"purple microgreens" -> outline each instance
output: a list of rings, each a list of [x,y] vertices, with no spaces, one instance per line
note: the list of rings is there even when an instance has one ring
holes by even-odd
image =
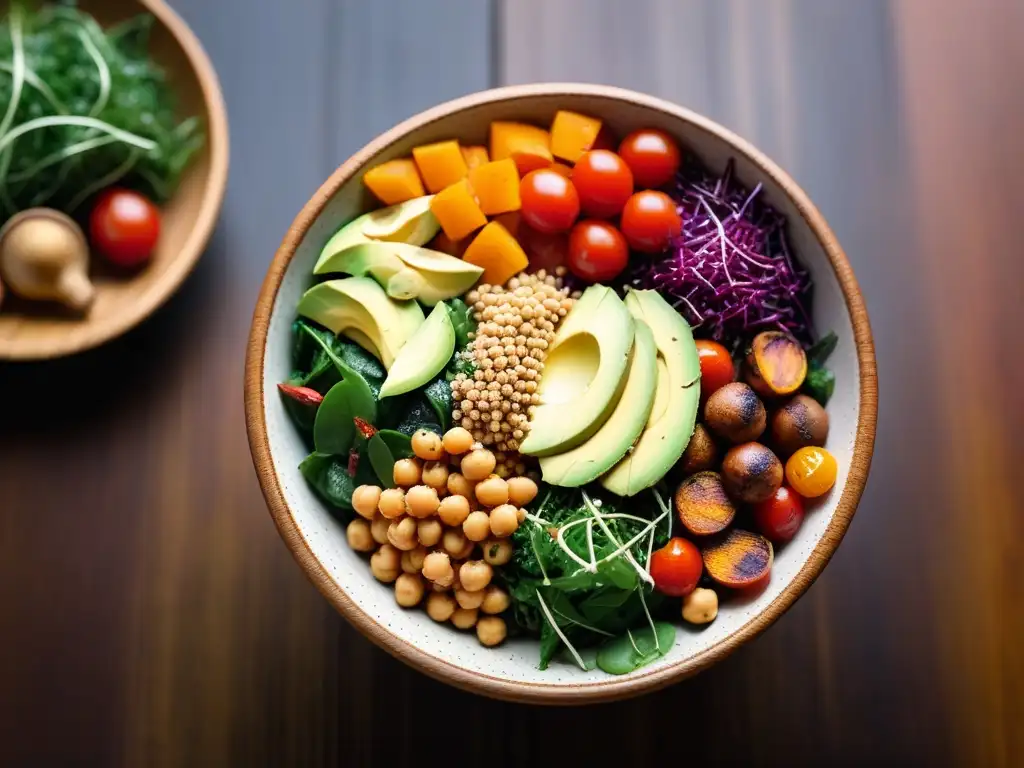
[[[658,289],[694,328],[715,339],[732,343],[748,337],[752,331],[776,329],[786,331],[808,343],[814,334],[805,304],[810,298],[811,281],[808,272],[795,261],[786,242],[784,218],[764,201],[761,183],[749,191],[736,182],[732,160],[717,178],[690,159],[671,190],[683,219],[683,231],[665,254],[642,260],[629,274],[629,285]]]

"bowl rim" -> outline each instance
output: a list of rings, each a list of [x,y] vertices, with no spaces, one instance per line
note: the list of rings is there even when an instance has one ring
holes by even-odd
[[[600,85],[557,82],[507,86],[485,90],[445,102],[407,119],[370,141],[334,171],[298,213],[272,260],[256,304],[247,351],[244,382],[246,425],[254,465],[267,506],[285,543],[315,586],[349,622],[384,650],[427,675],[460,688],[499,699],[546,704],[578,704],[621,699],[660,689],[709,667],[770,626],[803,594],[824,568],[839,545],[855,513],[870,468],[877,418],[877,377],[872,335],[864,301],[849,263],[831,228],[800,186],[774,162],[741,137],[709,119],[668,101],[627,89]],[[824,249],[839,282],[851,320],[857,352],[860,380],[860,405],[851,467],[833,518],[802,568],[780,594],[762,611],[714,646],[672,665],[583,685],[516,681],[472,671],[421,650],[374,620],[330,577],[301,532],[284,497],[270,453],[264,408],[263,374],[269,322],[286,269],[305,234],[337,190],[377,154],[406,135],[444,117],[491,103],[515,100],[524,97],[577,95],[581,94],[614,99],[669,114],[717,136],[771,177],[787,194]]]
[[[62,341],[41,346],[6,350],[0,344],[0,361],[37,361],[62,357],[93,349],[127,332],[142,322],[164,304],[176,292],[202,256],[216,225],[225,195],[228,175],[230,148],[227,109],[215,69],[200,41],[185,21],[163,0],[136,0],[142,10],[151,13],[168,32],[184,53],[199,85],[207,116],[207,141],[210,157],[208,178],[203,189],[203,199],[188,237],[161,277],[122,312],[106,319],[82,335],[64,336]]]

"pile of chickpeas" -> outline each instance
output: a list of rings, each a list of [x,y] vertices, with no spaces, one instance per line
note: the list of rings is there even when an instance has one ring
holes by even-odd
[[[427,614],[437,622],[448,622],[463,630],[475,628],[478,639],[485,646],[496,646],[506,638],[507,625],[500,615],[510,607],[509,595],[493,581],[494,567],[508,563],[514,551],[509,538],[525,517],[524,506],[534,499],[539,488],[531,478],[520,476],[504,479],[495,474],[496,457],[461,426],[440,435],[421,429],[410,438],[414,457],[395,461],[393,473],[394,489],[362,484],[353,491],[352,504],[358,516],[347,527],[347,540],[355,551],[370,553],[371,572],[381,582],[394,584],[396,602],[406,608],[424,603]]]

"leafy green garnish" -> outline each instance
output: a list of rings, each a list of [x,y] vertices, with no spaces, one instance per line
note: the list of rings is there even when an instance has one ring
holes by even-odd
[[[348,474],[348,458],[336,455],[314,452],[301,462],[299,466],[300,471],[307,481],[327,503],[344,510],[351,510],[352,494],[356,485],[353,477]]]
[[[447,306],[456,337],[455,349],[464,349],[471,341],[470,334],[476,331],[476,323],[473,318],[471,309],[460,298],[454,298],[444,302]]]
[[[205,139],[197,117],[179,121],[176,115],[177,104],[164,71],[148,56],[148,39],[154,19],[147,13],[104,31],[92,16],[68,3],[30,4],[16,0],[0,26],[0,222],[17,211],[42,204],[72,212],[94,193],[114,184],[134,188],[158,201],[165,201],[176,188],[180,175]]]
[[[367,455],[382,488],[395,488],[393,480],[395,458],[387,444],[378,433],[369,440],[367,446]]]
[[[424,389],[423,393],[436,415],[442,431],[446,431],[450,423],[453,406],[453,398],[451,385],[443,375],[431,381]]]
[[[376,400],[364,380],[357,376],[349,376],[334,385],[324,398],[317,410],[313,433],[316,450],[321,453],[334,454],[347,454],[352,447],[356,436],[356,417],[372,425],[376,419]]]
[[[656,622],[653,627],[643,627],[626,631],[618,637],[605,643],[598,651],[596,659],[597,666],[609,674],[622,675],[636,670],[663,656],[674,645],[676,634],[676,626],[667,622]]]
[[[825,366],[826,361],[834,351],[838,343],[838,336],[831,331],[816,342],[807,352],[808,371],[802,388],[804,392],[825,406],[833,394],[836,380],[833,372]]]

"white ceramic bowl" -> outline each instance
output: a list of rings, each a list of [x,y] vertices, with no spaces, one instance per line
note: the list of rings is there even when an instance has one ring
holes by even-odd
[[[715,123],[671,103],[626,90],[594,85],[545,84],[495,89],[455,100],[417,115],[376,138],[341,166],[312,197],[294,222],[272,262],[255,311],[246,364],[245,399],[250,446],[263,492],[283,538],[309,577],[342,614],[373,641],[416,668],[455,685],[496,697],[551,703],[578,703],[619,698],[662,687],[707,667],[767,627],[797,599],[820,572],[840,542],[853,515],[868,473],[875,430],[877,396],[873,345],[865,308],[849,264],[827,224],[795,182],[758,150]],[[796,539],[777,553],[769,587],[751,599],[723,601],[717,620],[700,631],[683,625],[673,650],[658,662],[621,678],[557,663],[544,672],[537,669],[537,646],[533,640],[518,639],[491,650],[479,645],[474,635],[432,622],[422,610],[404,610],[395,605],[393,589],[374,580],[365,558],[348,548],[344,530],[308,486],[296,467],[308,451],[284,410],[275,386],[290,374],[291,327],[299,297],[310,283],[312,267],[323,244],[343,224],[372,204],[360,181],[363,172],[374,164],[408,154],[414,145],[455,137],[472,144],[485,143],[489,123],[496,119],[515,119],[547,124],[558,107],[599,116],[620,136],[637,127],[656,127],[666,130],[716,171],[734,157],[739,179],[750,187],[762,182],[766,199],[788,219],[791,248],[811,272],[815,283],[814,318],[817,328],[835,330],[840,341],[830,363],[837,377],[836,391],[828,406],[831,428],[827,446],[838,459],[839,473],[835,488],[810,511]]]

